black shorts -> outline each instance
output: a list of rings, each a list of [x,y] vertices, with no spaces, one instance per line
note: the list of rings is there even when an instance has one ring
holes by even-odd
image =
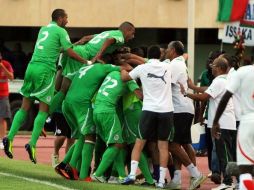
[[[53,113],[53,117],[52,119],[54,120],[56,128],[55,132],[55,136],[64,136],[68,138],[71,138],[71,130],[65,118],[62,113],[55,112]]]
[[[142,111],[141,118],[139,124],[139,131],[138,135],[140,139],[150,140],[155,141],[153,140],[172,141],[173,139],[174,134],[173,117],[173,112],[160,113],[156,112],[146,111]]]
[[[191,128],[194,115],[189,113],[174,113],[174,121],[175,133],[173,142],[181,144],[190,144],[192,143],[191,134]]]

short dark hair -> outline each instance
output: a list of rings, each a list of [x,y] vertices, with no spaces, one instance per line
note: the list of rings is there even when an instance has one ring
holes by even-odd
[[[127,21],[124,22],[119,26],[120,27],[118,28],[122,30],[130,27],[135,28],[135,26],[131,23]]]
[[[174,48],[176,53],[176,54],[180,56],[184,54],[184,46],[182,42],[180,41],[173,41],[169,43],[168,47],[170,48]]]
[[[153,45],[149,47],[148,50],[148,54],[147,52],[148,55],[148,59],[160,59],[161,52],[160,51],[160,47],[157,45]]]
[[[55,9],[52,13],[51,18],[52,16],[52,21],[57,21],[59,17],[62,17],[66,16],[66,13],[64,9]]]

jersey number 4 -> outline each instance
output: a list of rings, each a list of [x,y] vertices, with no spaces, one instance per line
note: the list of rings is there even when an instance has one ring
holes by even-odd
[[[105,80],[101,86],[100,90],[99,88],[99,93],[101,93],[105,96],[108,96],[109,94],[109,93],[105,91],[108,89],[110,89],[115,87],[115,85],[116,87],[118,83],[117,80],[113,79],[109,76],[108,75],[105,79]]]

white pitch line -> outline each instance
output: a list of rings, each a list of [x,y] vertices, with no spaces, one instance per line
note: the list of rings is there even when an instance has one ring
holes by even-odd
[[[13,177],[24,180],[31,182],[38,183],[46,185],[60,189],[65,190],[76,190],[78,189],[74,189],[66,187],[61,185],[57,185],[57,184],[46,181],[39,180],[31,178],[23,177],[15,175],[8,173],[0,172],[0,175],[6,176]]]

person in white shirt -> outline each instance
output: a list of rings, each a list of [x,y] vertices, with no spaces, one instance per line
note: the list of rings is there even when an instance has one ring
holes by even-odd
[[[228,189],[232,188],[232,180],[231,176],[227,175],[226,171],[226,167],[228,162],[232,161],[232,148],[233,143],[232,136],[234,136],[236,131],[236,123],[233,102],[231,98],[228,103],[225,111],[219,121],[221,128],[220,134],[220,138],[215,140],[216,151],[218,156],[221,171],[223,175],[223,183],[218,187],[211,189],[213,190]],[[212,83],[208,88],[203,94],[194,94],[186,93],[182,86],[181,90],[185,96],[189,97],[195,100],[205,101],[209,99],[208,118],[208,128],[212,128],[213,120],[214,119],[216,110],[221,99],[226,90],[227,79],[227,75],[228,63],[226,59],[220,57],[215,59],[212,65],[212,71],[215,78]]]
[[[188,78],[187,69],[185,62],[185,58],[183,57],[184,51],[184,47],[181,41],[173,41],[169,43],[168,48],[166,52],[166,59],[163,63],[171,65],[172,75],[172,92],[174,111],[174,124],[175,132],[173,142],[170,142],[170,151],[174,157],[176,157],[174,177],[171,181],[168,186],[171,189],[181,189],[181,164],[183,164],[188,170],[191,176],[191,183],[190,190],[198,186],[203,183],[206,177],[202,175],[196,166],[196,162],[195,153],[191,144],[191,133],[190,131],[194,114],[194,106],[192,101],[189,97],[184,97],[180,90],[180,82],[186,90],[188,86],[187,83]],[[170,63],[167,61],[170,60]]]
[[[172,141],[173,129],[173,108],[171,88],[171,72],[170,65],[163,63],[159,61],[160,55],[160,50],[159,46],[151,46],[148,51],[148,63],[138,66],[129,73],[122,71],[122,81],[128,81],[133,79],[135,80],[140,79],[142,84],[143,90],[143,101],[142,114],[140,119],[139,128],[139,135],[136,140],[134,147],[132,151],[131,162],[131,170],[129,175],[125,179],[123,184],[130,184],[134,183],[136,175],[136,171],[139,163],[140,154],[147,140],[156,140],[158,144],[160,163],[160,175],[159,182],[155,185],[159,188],[165,188],[165,178],[167,169],[168,159],[168,141]]]
[[[253,149],[254,145],[254,132],[253,128],[254,124],[254,87],[253,83],[254,79],[254,66],[251,65],[241,67],[237,70],[235,75],[231,78],[226,88],[227,91],[225,92],[219,105],[213,122],[212,133],[213,137],[217,138],[221,138],[220,134],[221,129],[221,125],[219,121],[224,112],[226,106],[232,95],[239,91],[240,95],[240,102],[242,113],[240,121],[240,125],[238,130],[237,141],[237,164],[240,170],[240,179],[239,190],[250,190],[254,189],[254,185],[251,174],[253,170],[254,158],[254,153]]]

